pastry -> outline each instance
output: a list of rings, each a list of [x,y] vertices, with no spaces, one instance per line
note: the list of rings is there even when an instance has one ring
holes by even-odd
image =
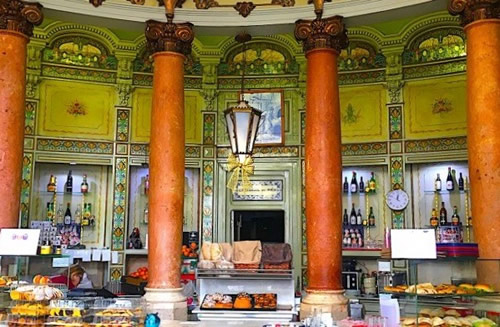
[[[277,307],[277,303],[276,294],[267,293],[265,294],[253,294],[254,306],[255,309],[274,309]]]
[[[250,296],[246,293],[243,292],[238,294],[235,301],[234,302],[234,308],[237,309],[250,309],[252,308],[252,304]]]
[[[434,317],[432,320],[432,326],[435,327],[439,326],[443,326],[445,325],[445,321],[442,318],[438,317]]]
[[[403,320],[402,325],[405,326],[415,326],[416,322],[416,319],[412,318],[407,318]]]
[[[452,309],[445,311],[445,314],[446,316],[459,317],[461,316],[459,312],[453,309]]]
[[[420,310],[419,315],[423,317],[431,317],[432,315],[432,310],[428,308],[425,308]]]
[[[473,286],[476,291],[483,292],[487,292],[489,293],[494,292],[493,288],[491,288],[491,286],[484,284],[477,284]]]

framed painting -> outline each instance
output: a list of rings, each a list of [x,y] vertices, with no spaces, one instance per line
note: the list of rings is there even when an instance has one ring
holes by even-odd
[[[251,91],[244,91],[243,94],[244,99],[254,108],[263,111],[255,144],[258,146],[273,145],[284,145],[284,117],[283,113],[284,109],[284,105],[283,90],[253,90]]]

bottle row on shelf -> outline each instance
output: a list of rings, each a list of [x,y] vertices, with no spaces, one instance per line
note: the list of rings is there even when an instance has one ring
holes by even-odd
[[[72,193],[73,191],[73,179],[72,170],[69,170],[67,177],[66,182],[64,185],[64,191],[67,193]],[[49,181],[47,185],[47,192],[49,192],[53,193],[57,192],[57,177],[53,175],[51,175]],[[88,193],[89,189],[89,186],[87,180],[87,176],[85,173],[83,176],[82,182],[80,186],[80,192],[83,193]]]
[[[458,184],[458,190],[460,191],[464,191],[466,186],[466,181],[463,177],[462,172],[459,173],[459,177],[457,182],[456,179],[456,170],[451,168],[452,167],[448,167],[448,171],[446,181],[445,187],[447,191],[452,192],[455,190],[456,184]],[[442,190],[443,187],[439,172],[438,174],[437,172],[437,177],[434,182],[434,190],[438,192]]]
[[[373,210],[373,207],[370,207],[369,213],[367,218],[363,218],[361,211],[359,208],[356,214],[355,205],[353,202],[350,215],[348,215],[347,210],[348,209],[344,209],[343,220],[343,225],[346,226],[363,226],[374,227],[375,225],[375,218]]]
[[[436,208],[433,208],[431,213],[430,224],[432,227],[453,225],[451,226],[458,226],[462,224],[460,220],[460,216],[458,215],[458,211],[457,206],[453,206],[453,213],[451,217],[451,221],[448,221],[448,214],[444,202],[441,202],[441,208],[439,212],[439,218],[438,216],[438,212]],[[465,226],[472,226],[472,217],[466,217]]]
[[[348,181],[348,177],[346,176],[344,177],[343,190],[344,193],[352,193],[350,194],[359,193],[375,193],[376,189],[376,181],[375,177],[374,172],[371,172],[371,176],[366,186],[362,176],[360,176],[360,180],[358,185],[357,177],[357,173],[353,170],[350,184]]]
[[[51,222],[53,226],[60,225],[68,225],[95,226],[95,217],[92,213],[92,203],[83,203],[83,211],[81,204],[78,204],[73,216],[70,206],[72,205],[68,202],[65,212],[63,209],[62,204],[59,204],[58,210],[55,211],[55,202],[47,202],[47,220]]]

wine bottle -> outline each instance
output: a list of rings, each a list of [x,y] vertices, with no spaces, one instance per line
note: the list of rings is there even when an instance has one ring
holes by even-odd
[[[437,177],[435,181],[435,191],[441,191],[442,187],[442,183],[440,178],[440,174],[438,172]]]
[[[143,222],[144,224],[148,224],[149,218],[149,208],[147,203],[146,205],[143,212]]]
[[[356,176],[356,172],[353,171],[350,187],[351,194],[352,193],[357,193],[358,187],[357,179]]]
[[[437,227],[439,225],[439,221],[437,215],[437,209],[433,207],[430,220],[430,225],[433,227]]]
[[[363,224],[363,220],[362,215],[360,209],[358,209],[357,217],[356,222],[358,226],[362,226]]]
[[[147,195],[148,195],[149,191],[149,185],[150,187],[149,183],[150,185],[149,180],[149,175],[146,175],[144,186],[144,194]]]
[[[60,203],[56,214],[56,220],[58,225],[63,225],[64,223],[64,212],[62,207],[62,203],[61,205]]]
[[[345,226],[349,225],[349,217],[347,211],[347,209],[344,209],[343,220],[343,225]]]
[[[454,226],[458,226],[460,223],[460,219],[458,214],[458,210],[456,206],[454,206],[454,209],[453,214],[451,218],[452,224]]]
[[[440,213],[439,224],[442,226],[447,224],[447,212],[445,208],[444,202],[442,202],[442,208],[440,209]]]
[[[54,212],[55,211],[54,207],[54,203],[52,202],[47,202],[47,220],[52,222],[52,225],[55,225]]]
[[[67,193],[71,193],[72,192],[73,182],[72,172],[70,169],[67,177],[66,186],[66,191]]]
[[[82,224],[82,209],[80,204],[78,204],[75,213],[75,218],[74,220],[75,224],[80,225]]]
[[[88,191],[87,175],[85,173],[83,176],[83,180],[81,184],[81,193],[87,193]]]
[[[89,221],[90,213],[90,212],[88,208],[88,203],[84,203],[82,218],[81,226],[87,226],[91,223]]]
[[[459,173],[458,186],[458,187],[460,191],[464,191],[465,187],[463,186],[465,185],[464,180],[462,174],[463,173]]]
[[[362,193],[366,192],[365,191],[365,185],[363,179],[363,178],[364,177],[360,176],[359,188],[359,192]]]
[[[446,187],[447,191],[453,191],[454,189],[454,183],[452,175],[451,167],[448,167],[448,174],[446,183]]]
[[[70,207],[70,203],[67,203],[67,208],[64,217],[64,224],[67,225],[71,225],[72,219],[72,217]]]
[[[348,193],[349,189],[349,186],[347,177],[346,176],[343,184],[343,191],[344,193]]]
[[[369,181],[369,186],[370,192],[375,192],[376,190],[376,182],[374,174],[374,172],[371,172],[371,177]]]
[[[373,211],[373,207],[370,207],[369,218],[369,226],[371,227],[375,226],[375,217]]]
[[[47,192],[56,192],[56,180],[54,176],[52,175],[51,174],[49,181],[49,183],[47,185]]]
[[[352,205],[352,209],[350,215],[350,225],[356,225],[357,219],[356,210],[355,212],[354,202]]]

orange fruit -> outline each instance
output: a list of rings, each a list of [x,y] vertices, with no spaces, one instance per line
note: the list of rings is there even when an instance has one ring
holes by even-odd
[[[14,290],[10,292],[10,296],[12,300],[17,301],[15,300],[20,300],[21,298],[21,293],[15,290]]]
[[[39,275],[35,275],[33,279],[33,283],[35,284],[39,284],[42,282],[40,282],[43,276]]]
[[[194,250],[195,249],[197,248],[197,244],[194,242],[193,241],[190,245],[190,248]]]
[[[43,285],[49,284],[50,280],[50,278],[46,276],[43,276],[40,280],[40,284],[45,284]]]

